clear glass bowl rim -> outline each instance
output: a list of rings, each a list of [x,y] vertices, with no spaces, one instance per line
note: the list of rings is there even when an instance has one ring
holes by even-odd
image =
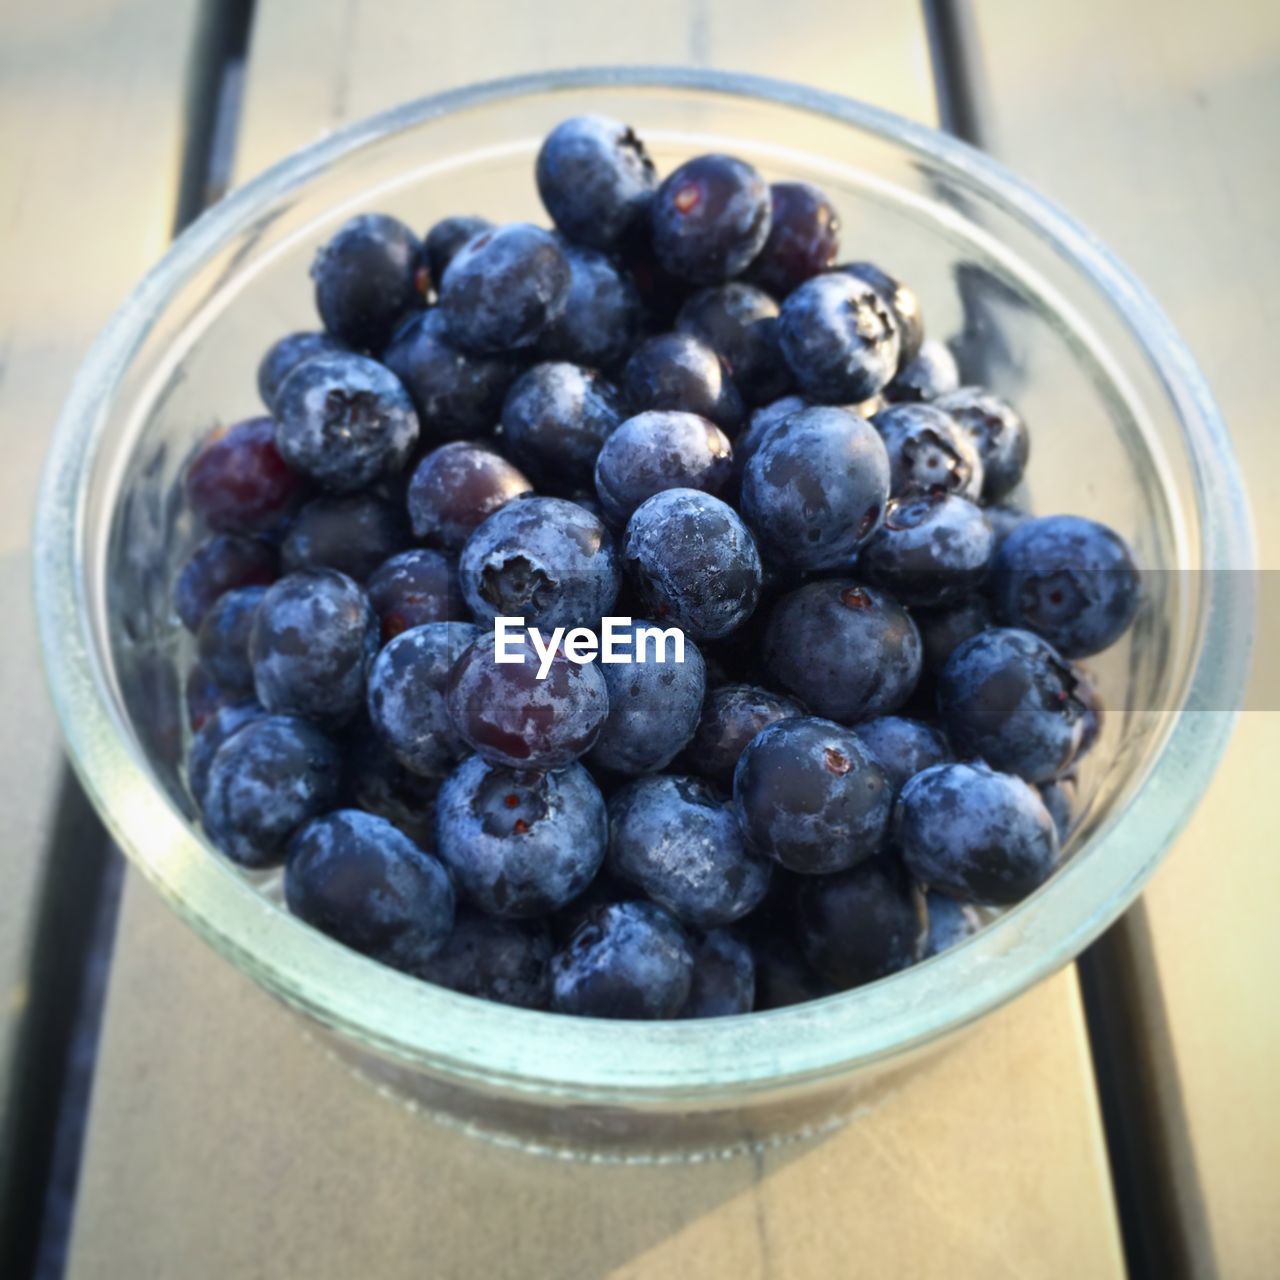
[[[1201,633],[1183,707],[1141,789],[1041,891],[952,952],[875,984],[803,1006],[704,1022],[629,1024],[563,1017],[487,1004],[400,975],[338,946],[268,902],[204,843],[158,785],[114,701],[93,632],[83,572],[86,498],[108,406],[123,371],[171,296],[212,254],[274,203],[350,153],[395,131],[491,102],[564,90],[635,88],[700,92],[749,98],[811,112],[879,137],[980,188],[987,199],[1035,229],[1103,292],[1144,349],[1179,417],[1201,510],[1200,568],[1246,571],[1254,564],[1247,501],[1226,428],[1195,361],[1150,295],[1097,238],[989,156],[943,133],[846,97],[764,77],[677,67],[589,67],[510,77],[425,97],[348,126],[285,159],[225,198],[184,231],[116,312],[79,369],[57,426],[42,484],[34,541],[37,612],[48,679],[74,767],[104,820],[133,863],[214,947],[271,991],[332,1029],[400,1061],[459,1082],[522,1094],[600,1104],[696,1105],[839,1077],[936,1039],[1010,999],[1069,961],[1132,901],[1194,808],[1226,746],[1238,704],[1248,671],[1253,606],[1246,573],[1206,574]]]

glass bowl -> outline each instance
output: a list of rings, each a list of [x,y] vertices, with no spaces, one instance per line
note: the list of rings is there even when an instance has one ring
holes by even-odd
[[[849,99],[764,79],[687,69],[583,69],[507,80],[422,99],[336,133],[286,160],[222,201],[185,232],[121,307],[80,370],[58,426],[40,500],[36,540],[38,610],[51,688],[78,774],[122,849],[179,913],[228,960],[312,1022],[362,1073],[443,1118],[538,1149],[656,1159],[732,1149],[827,1124],[973,1021],[1068,962],[1131,902],[1196,803],[1223,749],[1247,669],[1252,597],[1247,507],[1224,425],[1190,356],[1150,297],[1096,239],[986,156],[944,135]],[[917,288],[932,334],[954,341],[974,378],[1017,402],[1034,431],[1029,484],[1038,513],[1070,510],[1108,521],[1132,542],[1146,568],[1144,609],[1127,639],[1091,665],[1109,704],[1105,732],[1082,775],[1083,818],[1063,866],[1042,889],[954,950],[886,980],[803,1006],[719,1020],[646,1024],[574,1019],[486,1004],[398,974],[339,946],[286,914],[270,882],[244,875],[213,852],[194,822],[180,771],[184,734],[180,674],[191,647],[170,606],[170,579],[198,535],[174,488],[186,456],[212,423],[260,413],[253,386],[257,357],[279,333],[315,325],[306,271],[315,249],[352,212],[377,207],[422,228],[449,212],[541,221],[531,162],[548,127],[574,112],[600,112],[633,122],[665,170],[697,151],[732,151],[773,179],[809,179],[829,192],[842,215],[844,256],[877,260]]]

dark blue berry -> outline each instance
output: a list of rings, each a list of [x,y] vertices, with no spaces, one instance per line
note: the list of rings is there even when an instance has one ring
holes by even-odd
[[[201,664],[227,693],[245,695],[253,691],[253,675],[249,654],[249,636],[257,610],[268,589],[263,585],[233,589],[220,597],[203,617],[197,637],[197,650]]]
[[[285,901],[292,914],[350,948],[397,969],[417,974],[446,942],[454,925],[454,892],[445,868],[388,821],[358,809],[340,810],[308,822],[291,837],[283,879]]]
[[[909,365],[920,353],[924,339],[923,319],[918,299],[912,290],[874,264],[867,262],[855,262],[839,267],[839,271],[876,289],[887,303],[895,320],[899,336],[899,368]]]
[[[343,353],[348,347],[326,332],[295,332],[278,339],[265,353],[257,369],[257,386],[260,397],[268,410],[274,411],[276,398],[284,382],[297,366],[316,356]]]
[[[439,286],[440,308],[452,339],[465,350],[481,353],[497,352],[533,346],[565,308],[570,284],[570,267],[558,242],[550,233],[531,225],[519,223],[486,230],[469,240],[454,256]]]
[[[356,349],[379,351],[406,315],[423,305],[429,282],[423,269],[420,241],[408,227],[386,214],[363,214],[350,219],[319,252],[310,272],[315,284],[316,307],[327,330],[342,342]]]
[[[954,357],[944,343],[936,339],[925,339],[918,354],[913,360],[902,364],[897,374],[885,390],[887,398],[894,402],[909,402],[934,401],[957,389],[960,384],[958,367]]]
[[[620,246],[646,219],[658,181],[655,167],[637,134],[622,122],[595,114],[568,118],[549,133],[543,142],[536,161],[536,181],[542,201],[557,227],[569,240],[601,250]]]
[[[726,488],[732,473],[732,448],[726,435],[708,419],[694,413],[669,410],[651,410],[627,419],[606,440],[597,457],[594,472],[596,492],[606,517],[617,526],[625,523],[637,506],[655,493],[674,488],[698,489],[718,496]]]
[[[846,869],[882,851],[891,812],[892,790],[886,773],[853,732],[833,722],[812,717],[796,717],[780,721],[764,729],[745,749],[735,770],[734,799],[748,844],[791,870],[807,875],[825,874]]]
[[[798,410],[770,429],[743,470],[741,512],[769,557],[806,570],[848,567],[855,553],[879,525],[889,494],[889,466],[882,440],[864,419],[839,407],[817,407]]]
[[[1012,531],[1031,518],[1030,513],[1016,506],[1007,504],[991,504],[984,508],[995,535],[997,551]]]
[[[805,958],[796,939],[788,934],[762,934],[753,938],[752,947],[755,964],[755,1010],[762,1011],[788,1007],[822,998],[833,993],[831,985],[812,970]]]
[[[439,308],[416,317],[398,332],[382,357],[384,364],[400,381],[410,397],[420,419],[421,438],[436,441],[491,434],[498,421],[505,394],[522,367],[518,359],[506,353],[480,355],[464,352],[451,338]]]
[[[263,539],[219,533],[198,545],[179,572],[174,585],[174,605],[180,621],[191,632],[197,632],[205,615],[216,600],[228,590],[241,587],[271,584],[279,575],[279,554],[275,546]]]
[[[660,264],[674,276],[700,284],[722,283],[741,273],[762,250],[769,234],[771,218],[770,190],[757,169],[737,158],[717,153],[696,157],[680,166],[663,181],[655,197],[652,218],[653,243]]]
[[[277,528],[302,498],[303,482],[283,459],[276,444],[274,420],[261,416],[216,430],[204,439],[184,471],[184,492],[190,509],[213,530],[234,533],[270,532]]]
[[[859,739],[881,765],[895,794],[915,774],[935,765],[953,759],[947,740],[938,729],[919,720],[896,716],[881,716],[860,723],[856,730]]]
[[[876,394],[887,385],[898,369],[900,346],[898,322],[885,298],[872,286],[843,273],[817,275],[794,290],[783,303],[779,319],[779,337],[783,354],[802,391],[815,400],[833,404],[858,403]]]
[[[683,662],[675,662],[674,637],[668,634],[660,643],[654,636],[645,636],[641,655],[641,631],[661,624],[635,622],[613,627],[613,634],[620,637],[633,660],[627,662],[599,663],[608,690],[609,715],[589,756],[589,763],[626,775],[649,773],[665,767],[689,741],[697,725],[705,691],[705,663],[694,642],[685,638]]]
[[[511,644],[508,651],[524,661],[497,663],[494,636],[484,632],[461,654],[450,675],[447,703],[452,722],[470,745],[492,763],[527,769],[561,769],[581,756],[595,743],[609,710],[607,686],[597,664],[573,662],[557,649],[544,679],[537,677],[541,660],[528,641]]]
[[[558,626],[595,626],[613,605],[619,586],[619,565],[611,536],[598,517],[569,501],[534,496],[513,501],[484,520],[461,550],[460,573],[465,599],[478,621],[489,624],[498,616],[519,617],[546,632]]]
[[[921,636],[925,670],[935,675],[940,674],[950,656],[960,644],[994,625],[994,617],[985,596],[973,595],[940,609],[914,611],[913,616]]]
[[[974,934],[981,926],[981,920],[973,907],[943,893],[931,892],[925,895],[926,912],[928,920],[928,929],[922,958],[931,958],[956,945]]]
[[[765,667],[781,686],[793,694],[815,713],[848,724],[897,710],[910,698],[920,675],[922,654],[918,631],[908,613],[890,595],[848,579],[827,579],[809,583],[783,597],[772,610],[762,649]]]
[[[886,588],[905,605],[938,607],[965,597],[983,585],[994,549],[994,535],[982,509],[968,499],[951,494],[931,493],[891,499],[886,509],[884,521],[862,549],[858,558],[858,572],[872,584]]]
[[[450,720],[445,702],[449,673],[457,657],[481,632],[470,623],[433,622],[401,633],[380,651],[369,672],[367,698],[369,718],[397,761],[412,772],[426,776],[444,776],[468,748]]]
[[[423,849],[434,849],[436,809],[440,780],[411,773],[398,763],[383,740],[365,720],[353,731],[348,734],[344,751],[344,807],[357,808],[384,818]]]
[[[751,740],[766,727],[781,720],[804,714],[803,709],[791,699],[756,686],[730,683],[708,690],[695,733],[684,756],[684,765],[726,789],[731,789],[734,769],[743,751]]]
[[[699,1018],[737,1015],[752,1012],[755,1000],[755,961],[750,945],[727,929],[719,928],[689,935],[689,943],[694,965],[690,994],[680,1012],[681,1018]]]
[[[980,757],[994,768],[1016,774],[1032,782],[1045,781],[1067,770],[1077,754],[1083,731],[1084,705],[1076,695],[1077,682],[1071,668],[1047,642],[1030,632],[996,628],[981,633],[960,645],[948,660],[938,683],[938,704],[946,732],[959,755]]]
[[[747,463],[759,448],[769,430],[797,411],[810,407],[810,402],[797,395],[789,395],[780,398],[751,412],[747,427],[735,437],[733,444],[735,476],[740,479]]]
[[[694,964],[688,938],[677,922],[660,907],[645,902],[625,902],[598,908],[576,931],[567,946],[552,959],[553,986],[552,1007],[557,1012],[602,1018],[637,1019],[670,1019],[678,1016],[690,994]]]
[[[335,493],[356,491],[402,468],[418,439],[419,423],[412,402],[398,379],[378,362],[351,353],[316,357],[297,367],[279,391],[276,407],[276,440],[286,463]]]
[[[187,773],[188,789],[199,807],[203,808],[205,791],[212,762],[219,748],[240,728],[266,714],[257,702],[250,699],[222,706],[210,714],[193,737],[187,757]]]
[[[570,285],[564,308],[558,317],[550,322],[538,343],[538,351],[544,358],[568,361],[591,368],[612,370],[624,360],[636,343],[645,315],[640,293],[630,275],[605,254],[591,249],[566,245],[563,250],[570,269]]]
[[[677,410],[703,415],[731,434],[741,427],[745,412],[741,397],[716,351],[690,333],[669,333],[650,338],[635,350],[625,367],[622,377],[622,391],[627,406],[633,414],[649,410]]]
[[[991,592],[997,614],[1007,625],[1025,628],[1043,637],[1068,658],[1084,657],[1100,652],[1116,642],[1133,623],[1141,598],[1139,575],[1130,548],[1111,528],[1083,517],[1064,515],[1025,520],[1005,537],[996,555],[991,574]]]
[[[664,623],[675,622],[698,641],[727,636],[752,614],[761,593],[762,570],[754,539],[734,510],[713,496],[691,489],[668,489],[641,503],[629,520],[623,544],[624,564],[646,611]]]
[[[379,619],[383,645],[410,628],[464,618],[466,614],[455,563],[440,552],[426,548],[416,548],[396,554],[385,561],[367,579],[366,590],[370,603]]]
[[[334,570],[307,570],[283,577],[267,591],[255,615],[249,644],[258,701],[269,711],[304,716],[322,724],[341,725],[363,708],[367,672],[379,647],[379,624],[362,590],[352,579]]]
[[[970,435],[947,414],[932,404],[893,404],[875,414],[871,421],[883,439],[890,462],[892,494],[899,497],[919,493],[954,494],[977,501],[981,495],[984,475],[982,461]]]
[[[952,416],[972,438],[983,463],[984,480],[982,494],[985,501],[994,503],[1015,488],[1023,477],[1029,456],[1030,438],[1023,419],[1009,403],[981,387],[969,386],[952,391],[935,400],[937,406]]]
[[[782,356],[777,333],[778,304],[763,290],[742,282],[734,282],[701,290],[690,297],[681,308],[676,321],[677,331],[693,335],[718,355],[744,401],[749,405],[763,405],[786,393],[791,383],[791,373]]]
[[[452,551],[459,551],[478,525],[512,499],[531,494],[533,486],[523,473],[493,449],[473,441],[453,441],[426,453],[414,470],[407,492],[407,509],[415,538]]]
[[[486,218],[475,216],[448,216],[433,224],[424,240],[424,255],[432,285],[437,289],[449,264],[460,249],[471,239],[482,232],[493,229],[493,224]]]
[[[516,381],[508,393],[502,412],[503,440],[512,457],[543,488],[565,493],[593,486],[594,466],[599,450],[623,419],[617,390],[597,372],[575,364],[550,362],[533,366]]]
[[[312,500],[300,510],[292,523],[281,547],[284,568],[289,572],[325,568],[337,570],[362,583],[382,564],[409,543],[410,533],[405,516],[397,504],[375,493],[367,492],[341,496],[324,496]]]
[[[331,809],[338,799],[341,777],[341,756],[333,742],[310,723],[292,716],[263,715],[243,725],[222,743],[212,758],[204,788],[202,813],[205,829],[214,845],[235,862],[254,869],[276,865],[284,860],[287,842],[297,826]]]
[[[1006,904],[1020,901],[1049,876],[1058,857],[1058,843],[1053,821],[1036,791],[1020,778],[995,771],[981,763],[940,764],[917,775],[903,788],[896,811],[895,837],[909,871],[919,883],[967,902]]]
[[[799,182],[781,182],[770,185],[771,225],[764,247],[750,266],[748,274],[751,281],[779,298],[784,298],[805,281],[829,269],[835,261],[839,248],[840,221],[836,210],[825,194],[810,184]]]
[[[614,875],[631,883],[686,924],[709,927],[727,924],[748,914],[761,902],[770,885],[771,863],[747,848],[732,804],[701,779],[666,775],[639,779],[613,795],[609,802],[609,868]]]
[[[796,895],[796,918],[799,943],[811,967],[838,990],[848,989],[907,968],[919,959],[926,922],[921,894],[909,883],[899,866],[885,858],[873,858],[839,874],[808,877],[799,885]]]
[[[608,828],[604,801],[587,771],[576,764],[550,773],[496,766],[472,755],[452,772],[441,787],[437,815],[437,850],[453,874],[463,895],[483,912],[504,918],[532,918],[563,906],[588,887],[604,859]]]
[[[458,910],[453,931],[443,947],[415,972],[427,981],[468,996],[527,1009],[546,1009],[550,1002],[550,963],[553,949],[546,927],[541,923],[497,919],[464,907]]]
[[[230,695],[220,687],[212,675],[197,662],[188,671],[184,684],[184,701],[189,726],[193,733],[198,732],[215,713],[239,700],[235,695]]]

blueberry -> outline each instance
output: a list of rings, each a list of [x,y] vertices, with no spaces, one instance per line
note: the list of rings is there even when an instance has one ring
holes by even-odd
[[[867,262],[855,262],[839,267],[839,271],[876,289],[888,304],[894,318],[899,335],[899,368],[905,367],[915,360],[920,353],[924,339],[923,319],[918,299],[912,290],[874,264]]]
[[[755,961],[750,945],[726,929],[718,928],[699,934],[690,934],[689,943],[693,961],[693,973],[690,993],[680,1012],[681,1018],[700,1018],[726,1016],[749,1013],[754,1008],[755,990]]]
[[[348,220],[319,252],[311,270],[317,309],[328,332],[350,347],[371,351],[381,349],[405,315],[423,305],[429,281],[422,270],[421,246],[415,234],[404,224],[385,214],[363,214]]]
[[[187,466],[183,478],[186,500],[193,513],[214,530],[235,533],[269,532],[277,528],[297,504],[304,488],[301,479],[285,462],[276,445],[274,421],[267,417],[258,417],[216,430],[206,437]]]
[[[905,496],[917,493],[950,493],[978,501],[982,491],[984,473],[981,459],[971,437],[947,414],[931,404],[892,404],[870,420],[883,439],[890,463],[893,496]]]
[[[221,745],[241,728],[266,714],[257,702],[250,699],[222,706],[211,713],[193,737],[187,757],[187,774],[188,788],[197,805],[203,809],[204,796],[213,759]]]
[[[462,907],[458,912],[452,934],[441,949],[416,972],[430,982],[462,994],[520,1008],[546,1009],[550,1002],[550,981],[551,941],[545,926],[538,922],[500,920]]]
[[[960,384],[959,370],[954,357],[944,343],[936,339],[925,339],[916,357],[912,361],[902,363],[897,374],[884,392],[892,402],[911,402],[934,401],[958,389]]]
[[[994,534],[982,509],[967,499],[951,494],[931,493],[889,500],[883,523],[860,551],[857,570],[867,581],[891,591],[905,605],[939,607],[967,596],[983,585],[994,549]]]
[[[994,625],[994,618],[986,598],[980,595],[972,595],[940,609],[914,611],[913,617],[917,624],[923,648],[925,670],[935,675],[940,674],[950,656],[960,644]]]
[[[741,273],[762,250],[769,234],[771,219],[770,190],[755,167],[728,155],[711,154],[694,158],[673,171],[660,185],[654,201],[652,217],[653,244],[660,264],[673,275],[699,284],[722,283]]]
[[[424,240],[424,254],[431,282],[437,289],[447,268],[460,249],[471,239],[485,231],[493,229],[493,224],[486,218],[475,216],[448,216],[433,224]]]
[[[780,599],[772,611],[764,638],[763,661],[772,678],[816,713],[847,724],[898,710],[910,697],[920,675],[922,653],[919,635],[911,617],[890,595],[848,579],[828,579],[808,583]]]
[[[1045,638],[1067,658],[1085,657],[1102,651],[1117,641],[1134,621],[1141,597],[1139,576],[1131,550],[1111,528],[1083,517],[1064,515],[1025,520],[1006,536],[997,553],[992,568],[991,592],[997,614],[1007,625],[1026,628]]]
[[[253,674],[249,656],[249,635],[258,608],[267,591],[262,585],[234,589],[222,595],[203,617],[197,637],[197,650],[200,662],[225,692],[246,695],[253,691]]]
[[[634,657],[629,663],[600,663],[609,698],[609,715],[588,758],[590,763],[626,775],[649,773],[664,768],[687,745],[698,723],[705,691],[705,664],[693,641],[684,639],[684,661],[674,661],[674,637],[669,635],[660,643],[653,638],[645,637],[642,651],[637,635],[642,628],[660,627],[660,624],[640,622],[613,628],[614,634],[627,637],[626,648]]]
[[[436,810],[440,780],[412,773],[397,762],[381,736],[365,721],[347,736],[344,765],[344,807],[358,808],[385,819],[424,849],[434,849]]]
[[[669,333],[650,338],[636,349],[626,364],[622,377],[622,390],[625,401],[632,414],[650,410],[678,410],[702,415],[730,433],[736,432],[743,423],[744,409],[740,395],[717,353],[700,339],[688,333]]]
[[[562,949],[581,925],[600,907],[635,899],[635,891],[630,885],[618,880],[610,874],[603,864],[588,887],[570,902],[547,918],[555,949]],[[597,785],[601,780],[597,774]]]
[[[756,686],[732,683],[721,685],[708,691],[695,732],[684,757],[686,766],[727,790],[732,786],[733,773],[739,758],[749,742],[766,727],[781,720],[804,714],[802,708],[791,699]]]
[[[545,137],[537,157],[535,171],[539,195],[558,229],[572,241],[598,249],[616,248],[646,219],[657,184],[656,169],[640,139],[630,127],[619,121],[596,115],[570,117],[558,125]]]
[[[577,764],[552,772],[511,769],[472,755],[452,772],[441,787],[437,819],[437,847],[465,897],[485,913],[508,918],[537,917],[562,906],[586,889],[602,863],[608,831],[604,801],[587,771]]]
[[[873,858],[838,874],[809,877],[799,886],[796,897],[797,930],[801,948],[813,969],[837,989],[845,990],[907,968],[919,959],[926,920],[921,895],[911,886],[899,865],[884,858]]]
[[[1049,876],[1058,856],[1058,843],[1053,821],[1036,791],[1020,778],[997,772],[980,762],[941,764],[918,774],[902,790],[895,817],[895,836],[909,871],[923,885],[967,902],[1010,904],[1023,899]]]
[[[627,419],[606,440],[595,463],[595,489],[606,517],[615,524],[624,524],[636,508],[655,493],[675,488],[698,489],[718,496],[726,487],[732,474],[732,448],[726,435],[710,421],[698,414],[669,410],[651,410]]]
[[[759,555],[751,534],[733,509],[714,497],[694,489],[668,489],[642,502],[628,521],[623,546],[624,563],[646,610],[664,623],[675,622],[698,641],[726,636],[750,617],[760,596],[762,575]]]
[[[211,674],[197,662],[188,671],[184,685],[184,703],[186,708],[188,723],[193,733],[199,732],[206,723],[220,710],[240,700],[234,695],[229,694],[221,688]]]
[[[446,691],[450,669],[462,650],[480,635],[479,629],[470,623],[433,622],[401,633],[380,651],[369,672],[367,698],[369,718],[397,761],[411,772],[426,776],[444,776],[468,748],[451,722],[446,705]]]
[[[872,286],[845,274],[825,274],[816,276],[795,289],[783,303],[779,319],[779,337],[783,354],[802,391],[815,400],[836,404],[864,401],[885,387],[898,369],[900,346],[898,322],[884,297]]]
[[[443,947],[454,925],[454,892],[445,868],[384,818],[350,808],[315,819],[299,829],[290,840],[283,880],[285,901],[292,914],[350,948],[397,969],[416,973]]]
[[[368,578],[365,591],[380,623],[382,641],[384,645],[405,631],[428,624],[463,619],[466,615],[455,563],[440,552],[425,548],[415,548],[395,555],[383,562]]]
[[[197,546],[179,572],[174,585],[174,606],[181,622],[191,632],[197,632],[206,613],[220,596],[232,588],[271,584],[279,574],[279,554],[274,546],[264,539],[218,533]]]
[[[815,717],[796,717],[780,721],[764,729],[745,749],[734,772],[734,799],[748,844],[791,870],[807,875],[826,874],[847,869],[881,851],[890,818],[892,790],[885,771],[850,729]]]
[[[481,353],[505,351],[534,345],[546,329],[565,309],[570,283],[570,267],[557,240],[547,232],[529,224],[518,223],[483,231],[465,244],[454,256],[439,286],[440,308],[452,339],[465,350]]]
[[[488,517],[467,541],[460,558],[460,572],[464,596],[477,620],[487,624],[498,616],[517,617],[545,631],[558,626],[595,626],[612,606],[619,588],[619,567],[612,539],[600,519],[573,503],[555,498],[534,497],[515,500]]]
[[[597,372],[571,363],[549,362],[533,366],[512,385],[502,409],[502,436],[511,455],[542,488],[567,492],[593,486],[595,460],[603,444],[624,419],[616,389]]]
[[[414,537],[434,545],[456,552],[484,520],[512,499],[531,494],[533,486],[524,474],[494,450],[479,442],[453,441],[428,452],[415,467],[407,492],[407,506]]]
[[[928,929],[922,958],[929,958],[942,953],[973,935],[981,926],[981,921],[973,907],[943,893],[931,892],[925,895]]]
[[[401,469],[418,439],[419,423],[410,398],[396,377],[377,362],[351,353],[312,358],[293,370],[277,396],[276,442],[286,462],[334,493],[354,492]]]
[[[543,357],[600,369],[612,369],[623,361],[637,341],[644,314],[641,296],[631,276],[604,254],[595,250],[565,244],[563,249],[570,271],[569,290],[562,313],[548,325],[538,343],[538,350]]]
[[[290,527],[281,548],[284,567],[289,572],[325,568],[337,570],[360,582],[365,581],[377,568],[408,543],[411,534],[407,522],[399,506],[374,492],[339,496],[325,496],[313,499],[300,510]]]
[[[943,734],[936,728],[919,720],[897,716],[881,716],[858,724],[857,737],[882,767],[894,792],[898,792],[912,776],[925,769],[952,759],[950,748]]]
[[[276,865],[284,860],[287,840],[298,826],[332,808],[338,797],[341,778],[341,757],[335,744],[312,724],[292,716],[264,715],[243,725],[219,746],[209,767],[203,794],[203,822],[210,839],[224,854],[241,865],[255,869]]]
[[[295,332],[278,339],[263,356],[257,371],[257,387],[261,399],[268,410],[274,411],[276,398],[284,382],[297,366],[316,356],[344,353],[348,348],[330,334],[321,332]]]
[[[755,969],[755,1010],[763,1011],[793,1006],[821,998],[833,993],[831,985],[812,970],[802,953],[796,939],[788,934],[754,937],[752,946]]]
[[[982,494],[985,501],[994,502],[1005,496],[1021,481],[1028,461],[1030,440],[1024,421],[1015,409],[1004,400],[981,387],[969,386],[952,391],[936,400],[937,406],[952,416],[971,437],[983,462],[984,480]]]
[[[771,863],[746,847],[734,807],[702,779],[668,775],[638,779],[610,797],[608,866],[615,876],[631,883],[685,924],[710,927],[728,924],[750,913],[760,902],[769,888]]]
[[[810,407],[810,402],[797,395],[787,395],[752,411],[746,428],[733,441],[733,459],[735,475],[740,478],[744,471],[747,463],[759,448],[769,430],[797,411]]]
[[[1077,796],[1077,781],[1073,773],[1038,785],[1037,789],[1044,804],[1053,820],[1060,845],[1065,845],[1074,825]]]
[[[1070,667],[1047,642],[1030,632],[996,628],[981,633],[960,645],[948,660],[938,683],[938,706],[949,738],[960,756],[979,756],[994,768],[1017,774],[1031,782],[1048,780],[1069,768],[1077,753],[1083,732],[1084,705],[1076,695],[1076,679]]]
[[[400,381],[410,397],[418,415],[423,439],[438,441],[490,434],[498,421],[505,394],[521,369],[520,361],[507,353],[480,355],[464,352],[450,337],[441,311],[435,309],[415,318],[398,332],[382,357],[384,364]]]
[[[334,570],[308,570],[285,576],[270,588],[258,607],[251,632],[250,649],[257,698],[269,712],[301,715],[322,724],[341,725],[363,707],[367,672],[379,646],[379,624],[363,592],[352,579]]]
[[[544,679],[538,679],[540,659],[528,641],[510,644],[507,651],[523,661],[497,663],[494,636],[484,632],[461,654],[451,673],[447,696],[448,709],[455,726],[470,745],[492,763],[530,769],[561,769],[584,754],[595,743],[608,712],[608,691],[597,664],[576,664],[557,649]]]
[[[763,290],[741,281],[699,290],[684,303],[676,319],[676,331],[692,335],[714,351],[720,358],[747,405],[763,405],[786,394],[791,382],[791,373],[782,356],[777,331],[778,304]]]
[[[652,903],[625,902],[598,908],[576,931],[566,948],[552,958],[553,985],[552,1008],[558,1012],[584,1016],[627,1019],[668,1019],[677,1017],[690,995],[694,962],[686,933],[668,913]]]
[[[741,512],[767,554],[785,564],[807,569],[848,567],[856,551],[879,525],[889,494],[889,466],[883,444],[874,429],[859,416],[837,407],[815,407],[796,411],[769,430],[743,471]]]
[[[1013,504],[987,504],[985,510],[995,536],[997,550],[1012,531],[1031,518],[1030,513]]]
[[[824,193],[806,182],[781,182],[770,185],[771,223],[768,237],[762,250],[751,264],[748,274],[751,282],[782,299],[807,280],[831,267],[838,253],[840,224],[836,210]]]

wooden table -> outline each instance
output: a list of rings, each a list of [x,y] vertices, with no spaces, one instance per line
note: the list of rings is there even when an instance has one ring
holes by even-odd
[[[471,1142],[415,1119],[352,1080],[256,990],[198,942],[134,879],[123,904],[76,1215],[70,1274],[76,1277],[773,1275],[1112,1276],[1125,1272],[1112,1178],[1075,970],[1057,976],[994,1017],[871,1114],[834,1136],[753,1159],[677,1168],[596,1168],[523,1157]],[[653,0],[636,15],[598,0],[535,6],[485,0],[461,8],[337,0],[257,0],[249,36],[234,165],[241,179],[338,123],[411,96],[510,72],[578,63],[684,62],[766,73],[856,95],[931,124],[939,120],[938,71],[948,123],[966,129],[1098,229],[1158,292],[1195,348],[1223,402],[1252,482],[1264,557],[1276,547],[1276,443],[1263,386],[1280,282],[1274,239],[1275,167],[1257,163],[1280,118],[1280,19],[1244,0],[1213,19],[1185,4],[925,5],[819,0]],[[1109,947],[1133,986],[1125,1006],[1136,1032],[1102,1046],[1124,1081],[1149,1081],[1148,1159],[1131,1169],[1113,1128],[1131,1263],[1151,1262],[1134,1219],[1148,1213],[1171,1239],[1159,1273],[1269,1277],[1280,1254],[1280,1111],[1270,1079],[1280,1027],[1269,985],[1280,947],[1269,917],[1278,877],[1258,796],[1280,741],[1280,720],[1259,697],[1212,792],[1177,852]],[[10,354],[0,397],[5,424],[48,419],[84,342],[132,277],[158,253],[183,191],[198,190],[199,165],[183,173],[180,122],[204,119],[211,50],[235,51],[235,30],[194,0],[64,4],[56,20],[0,0],[0,102],[45,107],[36,133],[0,110],[0,171],[23,173],[4,195],[17,231],[0,249],[20,292],[0,300],[0,351]],[[0,924],[0,980],[20,994],[39,950],[24,922],[38,901],[53,769],[50,718],[30,692],[31,645],[6,655],[0,704],[35,733],[5,764],[7,794],[33,798],[19,810],[0,805],[15,888]],[[28,496],[41,432],[29,432],[20,465],[5,475],[19,512]],[[15,582],[25,573],[25,519],[8,535]],[[70,290],[40,272],[41,254],[59,256]],[[24,1020],[11,1013],[0,1049],[24,1044]],[[108,255],[86,231],[114,228]]]

